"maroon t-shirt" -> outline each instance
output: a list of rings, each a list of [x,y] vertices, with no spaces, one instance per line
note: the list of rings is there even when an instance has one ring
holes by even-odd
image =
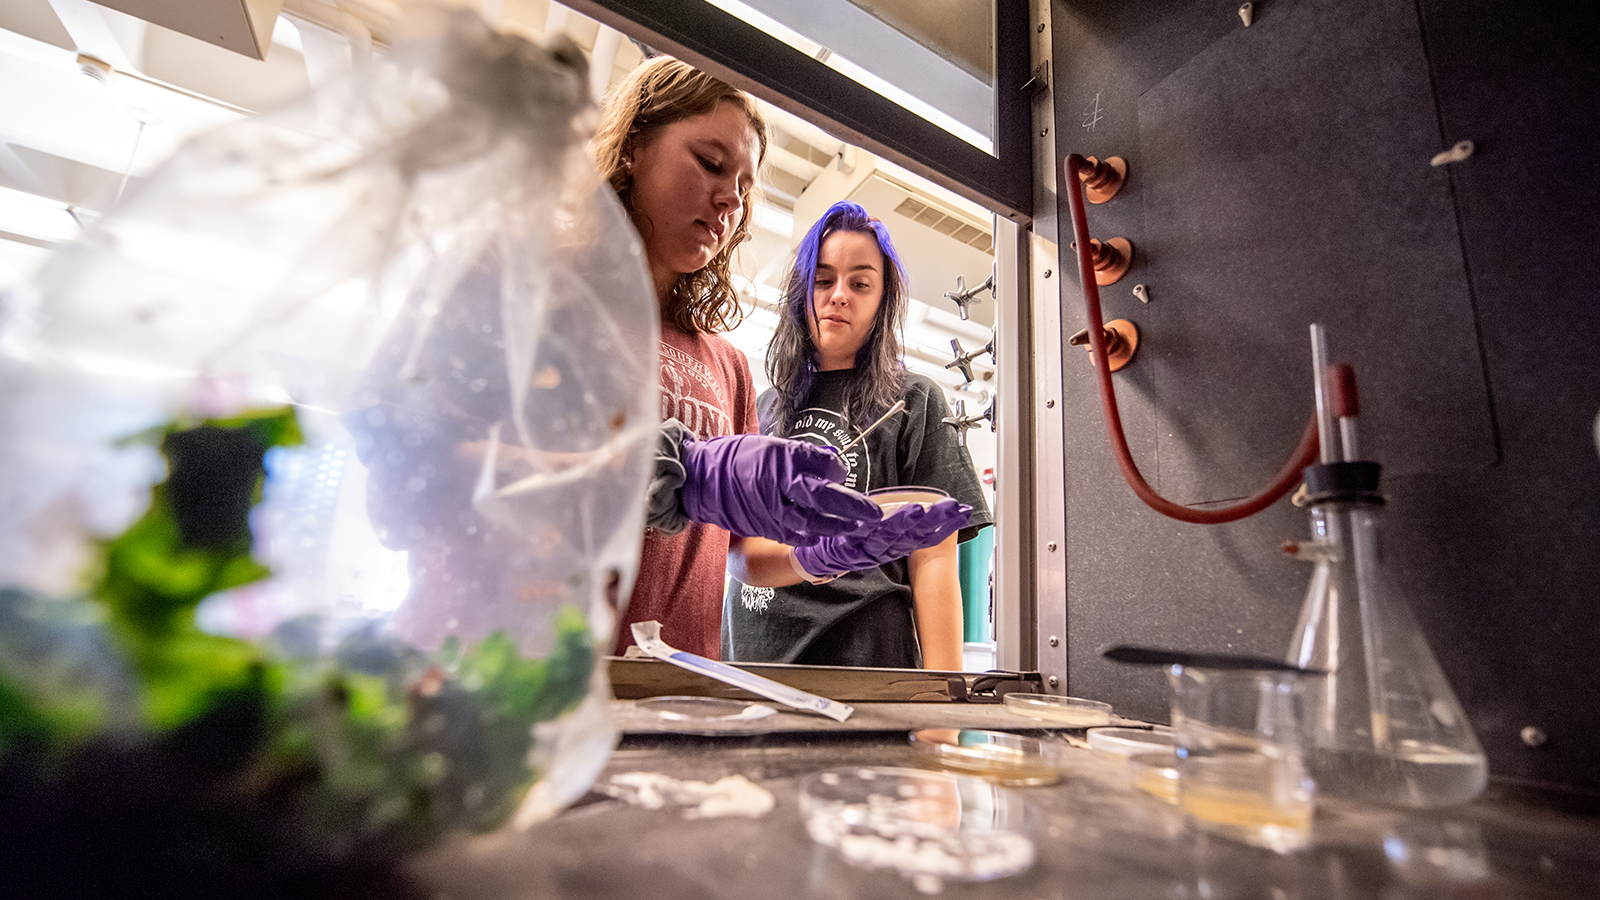
[[[651,528],[645,535],[636,585],[620,624],[616,647],[618,656],[634,643],[630,626],[637,621],[660,620],[663,640],[674,648],[714,659],[720,659],[720,634],[729,532],[715,526],[694,523],[678,535],[665,535]],[[702,333],[690,335],[663,321],[660,345],[661,418],[676,418],[701,439],[758,431],[752,377],[744,354],[719,335]]]

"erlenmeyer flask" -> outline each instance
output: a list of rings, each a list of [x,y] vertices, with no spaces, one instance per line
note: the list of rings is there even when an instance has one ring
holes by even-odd
[[[1487,784],[1487,761],[1467,719],[1403,599],[1393,591],[1380,566],[1375,528],[1382,501],[1377,492],[1380,466],[1372,462],[1332,462],[1305,469],[1314,539],[1299,545],[1297,555],[1316,564],[1287,659],[1299,666],[1328,673],[1307,686],[1309,768],[1321,796],[1408,807],[1435,807],[1464,802],[1476,796]]]

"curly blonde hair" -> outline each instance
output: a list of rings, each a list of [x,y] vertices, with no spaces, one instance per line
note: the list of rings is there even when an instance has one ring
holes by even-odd
[[[674,58],[656,57],[639,66],[609,93],[603,107],[601,121],[592,144],[596,165],[629,211],[633,212],[631,161],[635,151],[655,140],[661,128],[678,121],[713,111],[720,102],[732,102],[747,116],[759,139],[758,167],[764,160],[768,144],[767,126],[751,96]],[[667,296],[662,315],[683,331],[691,333],[731,330],[745,315],[730,275],[730,260],[735,249],[749,238],[754,187],[742,197],[743,211],[728,243],[704,268],[680,276]]]

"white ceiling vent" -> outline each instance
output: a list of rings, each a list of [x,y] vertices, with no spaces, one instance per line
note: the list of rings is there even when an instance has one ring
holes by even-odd
[[[989,232],[953,215],[907,196],[893,211],[940,233],[993,255],[993,237]]]

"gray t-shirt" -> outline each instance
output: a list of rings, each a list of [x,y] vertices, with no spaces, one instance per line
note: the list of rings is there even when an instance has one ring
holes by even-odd
[[[921,665],[907,559],[899,559],[872,570],[848,574],[825,585],[800,584],[778,588],[752,587],[731,578],[723,609],[723,656],[730,661],[915,668]],[[958,541],[969,540],[992,521],[974,467],[954,428],[943,421],[950,413],[941,389],[924,375],[908,374],[905,409],[878,427],[844,457],[850,472],[845,485],[861,492],[880,488],[913,485],[939,488],[974,509],[968,524],[961,530]],[[818,373],[809,399],[786,437],[839,447],[850,443],[870,421],[851,422],[840,412],[849,370]],[[757,400],[762,432],[771,433],[776,394],[769,388]]]

